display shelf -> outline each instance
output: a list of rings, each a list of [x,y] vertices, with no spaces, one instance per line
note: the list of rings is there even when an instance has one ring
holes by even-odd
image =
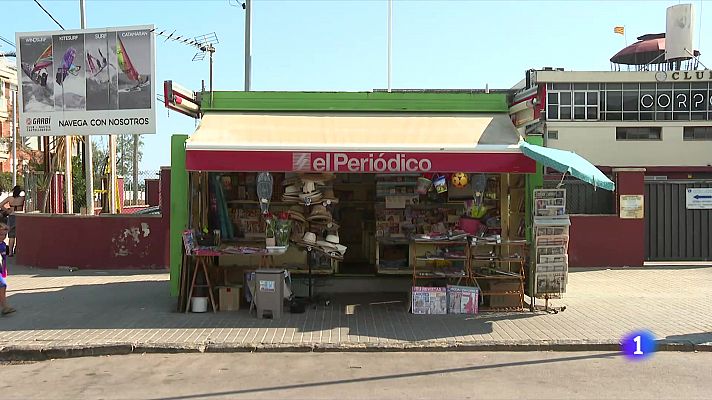
[[[415,257],[416,262],[417,261],[466,261],[468,257],[464,256],[462,257]]]
[[[395,186],[412,187],[417,186],[417,182],[405,181],[380,181],[375,183],[378,186]]]
[[[464,273],[460,274],[440,274],[428,272],[420,272],[413,276],[417,279],[440,278],[466,278],[467,274]]]
[[[508,291],[496,292],[486,291],[482,291],[479,293],[483,296],[515,296],[513,295],[519,296],[521,292],[517,291]]]
[[[383,275],[401,275],[405,276],[408,275],[412,275],[412,269],[408,268],[406,269],[384,268],[378,267],[377,269],[377,273]]]

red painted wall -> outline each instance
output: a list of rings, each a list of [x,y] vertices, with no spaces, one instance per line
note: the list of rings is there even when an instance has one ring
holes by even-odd
[[[569,267],[609,267],[642,266],[645,258],[644,239],[644,232],[640,226],[639,220],[624,220],[615,215],[571,215],[569,255]]]
[[[149,206],[155,206],[159,205],[160,197],[159,193],[160,191],[160,184],[158,179],[145,179],[146,195],[146,204]]]
[[[69,266],[84,269],[167,269],[169,265],[169,247],[170,195],[161,195],[161,215],[108,215],[92,216],[30,213],[17,215],[17,263],[26,266],[54,268],[61,266]],[[170,194],[170,169],[163,169],[161,173],[160,190]]]
[[[60,266],[70,266],[82,269],[164,269],[168,267],[168,261],[165,256],[168,222],[161,216],[106,215],[94,216],[43,214],[17,214],[17,262],[22,265],[53,268]]]
[[[569,267],[608,267],[643,266],[645,258],[645,228],[644,219],[620,219],[618,215],[570,215],[571,225],[570,230]],[[616,173],[616,204],[620,195],[644,195],[644,171],[622,171]],[[619,212],[618,203],[615,208]]]

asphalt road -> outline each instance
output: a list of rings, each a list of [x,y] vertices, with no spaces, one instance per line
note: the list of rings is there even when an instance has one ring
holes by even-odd
[[[530,398],[563,399],[655,399],[665,398],[708,399],[712,390],[712,353],[658,353],[643,362],[631,362],[616,353],[573,353],[551,352],[491,353],[433,352],[429,353],[331,353],[325,354],[295,353],[139,355],[65,359],[29,364],[0,365],[0,399],[209,399],[240,398],[263,399],[418,399],[526,399]]]

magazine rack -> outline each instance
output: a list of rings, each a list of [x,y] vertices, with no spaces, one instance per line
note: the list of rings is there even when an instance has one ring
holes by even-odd
[[[490,306],[479,308],[483,311],[524,311],[524,291],[526,256],[528,245],[526,240],[514,241],[490,241],[474,240],[471,245],[470,270],[470,278],[479,289],[482,297],[490,297]],[[518,248],[519,250],[513,254],[502,254],[503,248]],[[488,253],[482,253],[481,249],[489,249]],[[481,283],[486,283],[487,289],[483,289]]]

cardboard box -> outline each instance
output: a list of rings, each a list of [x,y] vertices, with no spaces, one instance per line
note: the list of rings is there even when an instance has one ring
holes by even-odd
[[[240,307],[240,293],[241,285],[232,285],[230,286],[218,286],[219,296],[219,311],[238,311]]]

